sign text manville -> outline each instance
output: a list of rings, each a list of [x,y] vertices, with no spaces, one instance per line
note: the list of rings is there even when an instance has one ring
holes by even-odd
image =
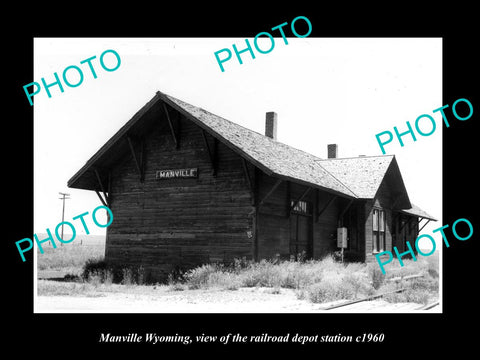
[[[183,178],[197,178],[198,176],[198,168],[188,168],[184,169],[174,169],[160,170],[156,171],[156,179],[162,179]]]

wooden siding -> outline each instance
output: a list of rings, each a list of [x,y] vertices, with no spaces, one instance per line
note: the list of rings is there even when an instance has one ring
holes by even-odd
[[[394,239],[392,246],[396,247],[400,254],[408,250],[406,244],[407,240],[416,254],[415,242],[419,232],[418,219],[417,217],[399,213],[395,212],[393,216],[393,233],[392,235]]]
[[[265,199],[258,209],[257,218],[257,253],[259,259],[268,258],[273,258],[279,255],[283,258],[289,258],[290,229],[287,208],[287,199],[288,183],[284,180],[267,199],[264,198],[271,190],[278,180],[267,175],[260,171],[257,171],[257,184],[258,188],[257,191],[258,201]]]
[[[409,241],[412,246],[412,249],[416,252],[414,244],[418,234],[418,217],[402,214],[396,211],[395,207],[397,199],[394,186],[385,178],[378,191],[375,201],[375,206],[385,209],[387,217],[386,224],[388,230],[387,233],[387,239],[386,250],[391,251],[395,257],[396,255],[392,247],[396,246],[400,254],[409,249],[406,246],[406,241]]]
[[[365,258],[367,262],[372,261],[376,261],[375,254],[373,251],[373,209],[379,209],[385,211],[385,251],[393,251],[392,237],[393,217],[393,207],[395,204],[395,198],[393,195],[393,190],[391,184],[384,179],[381,184],[377,192],[376,197],[372,200],[366,201],[365,206]]]
[[[284,259],[288,258],[292,255],[290,251],[291,225],[289,218],[291,200],[299,199],[308,187],[286,181],[282,181],[272,194],[263,202],[258,211],[257,232],[258,258],[274,258],[278,256]],[[312,207],[311,221],[312,243],[312,254],[314,259],[318,259],[337,249],[336,244],[336,232],[341,205],[346,205],[347,201],[345,199],[330,201],[334,195],[320,190],[311,189],[307,195],[303,197],[303,201],[309,202]],[[259,171],[258,187],[258,198],[263,200],[278,180]],[[328,202],[331,202],[319,218],[315,216]]]
[[[312,258],[319,259],[330,253],[338,250],[336,238],[338,226],[348,227],[349,247],[346,251],[358,261],[374,260],[372,252],[372,208],[377,207],[386,211],[386,250],[392,250],[392,220],[394,199],[390,183],[383,181],[375,200],[350,200],[326,191],[310,188],[306,186],[269,176],[250,163],[242,159],[238,154],[193,123],[170,109],[170,125],[164,113],[156,112],[158,127],[152,119],[148,133],[142,136],[140,132],[130,134],[129,151],[112,168],[98,169],[101,174],[109,173],[109,198],[114,220],[107,233],[106,260],[112,264],[144,266],[148,280],[162,280],[172,271],[183,270],[211,262],[229,262],[236,258],[259,259],[292,256],[292,236],[298,223],[311,234],[308,250]],[[157,170],[198,168],[198,178],[155,179]],[[291,202],[303,196],[302,200],[310,204],[310,213],[291,215]],[[291,216],[304,216],[300,222],[292,223]]]
[[[365,261],[365,243],[364,239],[365,235],[365,212],[364,214],[365,205],[363,201],[356,201],[351,206],[346,213],[343,220],[343,226],[347,227],[348,246],[344,253],[346,261]]]
[[[385,157],[321,160],[244,128],[199,108],[158,92],[156,96],[111,138],[69,181],[69,186],[101,192],[115,216],[112,224],[107,230],[106,261],[121,266],[143,266],[148,280],[163,279],[168,273],[212,262],[229,262],[236,258],[260,259],[278,257],[289,258],[305,248],[309,257],[319,259],[337,250],[337,227],[347,226],[349,243],[345,260],[374,261],[372,209],[377,208],[385,211],[385,250],[392,251],[393,246],[404,252],[407,239],[413,244],[418,234],[418,218],[401,214],[396,210],[410,205],[395,158]],[[197,169],[199,177],[156,179],[157,170]],[[293,211],[291,202],[301,198],[310,205],[305,215],[305,204]],[[320,161],[334,173],[326,172]],[[308,186],[318,186],[325,190],[314,189]],[[362,199],[350,200],[356,195]],[[378,188],[375,198],[370,199]]]
[[[248,232],[252,232],[252,199],[241,158],[221,143],[217,143],[216,165],[218,169],[215,177],[212,172],[213,165],[206,148],[201,129],[189,121],[181,119],[178,150],[168,127],[161,126],[161,121],[166,120],[158,118],[159,126],[155,128],[144,138],[144,181],[141,183],[138,169],[130,152],[123,162],[110,170],[111,176],[110,206],[114,216],[114,221],[108,229],[108,240],[106,246],[106,258],[109,262],[122,265],[143,265],[151,279],[160,279],[173,270],[184,269],[215,261],[229,261],[236,257],[252,257],[252,240]],[[168,179],[156,180],[155,175],[157,170],[166,169],[193,168],[198,168],[198,178],[188,179]],[[213,151],[213,138],[207,134],[207,139]],[[134,142],[139,150],[139,140]],[[173,125],[178,129],[178,122]]]
[[[158,126],[152,126],[148,134],[140,138],[131,135],[131,148],[137,158],[136,162],[131,151],[125,155],[122,162],[109,169],[100,169],[100,173],[110,172],[110,207],[114,215],[114,221],[108,229],[106,249],[106,261],[121,266],[143,266],[149,280],[161,280],[172,271],[188,269],[209,262],[228,262],[236,258],[259,259],[276,257],[289,258],[291,254],[291,223],[289,217],[291,200],[299,199],[306,190],[306,186],[284,181],[266,198],[279,179],[267,175],[219,142],[188,120],[171,113],[172,127],[165,125],[166,117],[158,112]],[[312,204],[308,222],[311,233],[311,254],[316,260],[336,250],[336,231],[338,224],[338,215],[349,202],[324,191],[312,189],[302,199]],[[178,169],[182,168],[198,168],[198,178],[159,180],[155,178],[156,171],[163,169]],[[172,136],[177,131],[178,147]]]

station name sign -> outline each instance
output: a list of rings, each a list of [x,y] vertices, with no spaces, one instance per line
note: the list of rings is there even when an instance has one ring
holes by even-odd
[[[198,176],[198,168],[188,168],[184,169],[174,169],[160,170],[156,171],[156,179],[163,179],[184,178],[197,178]]]

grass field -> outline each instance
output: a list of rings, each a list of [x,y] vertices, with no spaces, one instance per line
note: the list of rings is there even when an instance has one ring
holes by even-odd
[[[215,289],[233,291],[246,288],[267,288],[271,294],[278,294],[284,289],[295,292],[297,298],[314,303],[321,303],[343,299],[351,300],[381,293],[386,293],[401,288],[406,288],[405,292],[388,295],[384,299],[390,302],[412,302],[426,304],[438,300],[439,281],[438,252],[428,257],[419,257],[417,261],[405,260],[402,268],[396,260],[387,266],[387,274],[383,275],[377,263],[341,263],[334,261],[331,256],[320,260],[301,262],[288,261],[276,262],[263,260],[255,263],[244,260],[238,260],[230,266],[219,264],[207,264],[188,271],[180,276],[170,277],[168,284],[161,285],[157,284],[145,285],[140,281],[128,279],[120,284],[112,284],[112,276],[93,272],[83,279],[79,278],[72,282],[38,281],[38,296],[89,296],[94,297],[100,292],[121,292],[149,294],[157,287],[168,287],[169,291],[177,292],[194,290],[198,291]],[[81,276],[85,263],[92,260],[100,262],[103,258],[105,245],[104,238],[93,238],[89,236],[88,240],[77,239],[73,242],[56,248],[44,248],[45,254],[37,253],[38,278],[44,278],[48,272],[64,275]],[[401,280],[404,276],[422,273],[423,277],[410,280]]]
[[[54,272],[63,276],[67,274],[80,275],[83,267],[87,260],[92,259],[103,259],[105,250],[105,236],[87,235],[76,238],[73,242],[66,244],[57,244],[57,248],[53,248],[49,243],[43,246],[43,255],[37,247],[37,263],[38,277],[42,278],[45,274]],[[40,240],[48,237],[44,233],[43,236],[39,235]]]

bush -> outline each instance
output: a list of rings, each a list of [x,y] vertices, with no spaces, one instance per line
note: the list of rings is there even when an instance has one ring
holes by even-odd
[[[368,296],[373,295],[375,291],[370,283],[369,277],[365,272],[365,266],[358,264],[348,269],[348,267],[341,271],[337,268],[323,270],[321,281],[312,284],[306,287],[304,291],[297,292],[297,298],[306,298],[315,303],[319,303],[337,300],[348,300],[362,298]],[[361,268],[363,272],[357,270]],[[352,270],[357,269],[356,272]]]
[[[429,299],[432,297],[430,292],[426,290],[416,290],[409,288],[402,292],[390,293],[384,296],[383,299],[388,302],[395,303],[399,303],[412,302],[425,305],[429,303]]]
[[[141,284],[146,284],[145,271],[142,266],[127,266],[123,267],[110,265],[104,259],[88,259],[82,269],[81,277],[83,281],[92,283],[96,285],[102,283],[106,284],[119,283],[126,285]]]
[[[222,264],[217,264],[205,264],[197,268],[192,269],[188,271],[183,275],[182,279],[188,289],[220,288],[230,290],[236,290],[243,285],[242,278],[239,274],[238,264],[231,267],[226,267]],[[169,281],[171,288],[173,284]]]
[[[405,298],[406,302],[412,302],[427,305],[431,296],[430,292],[427,290],[421,290],[407,289],[404,293]]]
[[[237,290],[241,287],[242,283],[240,279],[236,274],[226,271],[221,271],[219,272],[215,272],[210,274],[207,281],[207,285],[210,287],[218,287],[222,289],[231,290]]]
[[[377,265],[376,263],[374,264],[369,264],[368,267],[368,272],[374,289],[377,290],[384,284],[385,278],[385,274],[383,274],[381,270]]]
[[[249,267],[253,264],[253,260],[247,260],[246,257],[242,257],[244,258],[235,258],[232,264],[231,263],[232,270],[233,272],[238,274],[239,273],[243,270]]]
[[[247,287],[262,286],[269,287],[280,286],[282,269],[280,264],[276,265],[267,260],[262,260],[257,263],[252,263],[239,274],[241,281],[242,285]]]
[[[183,277],[189,289],[195,289],[206,288],[209,283],[209,279],[210,275],[218,271],[223,266],[216,264],[205,264],[200,267],[192,269],[186,272]]]
[[[361,273],[348,273],[343,277],[342,281],[347,287],[353,291],[353,298],[355,299],[359,298],[373,295],[375,291],[371,283],[370,285],[368,276]]]
[[[184,282],[183,276],[183,272],[180,276],[178,272],[171,272],[170,274],[169,272],[167,279],[167,283],[169,287],[169,290],[174,291],[181,291],[185,290],[186,286],[182,283]]]
[[[331,277],[320,282],[309,286],[306,292],[309,300],[315,303],[320,303],[337,300],[346,299],[351,299],[355,298],[355,290],[348,281],[343,281],[343,279],[335,278]]]
[[[367,264],[359,262],[350,262],[346,264],[344,264],[345,268],[345,271],[348,273],[367,274]]]
[[[433,278],[437,278],[437,279],[439,278],[439,274],[438,269],[432,268],[428,268],[427,271],[428,275]]]
[[[391,282],[382,286],[381,291],[385,293],[401,288],[406,289],[402,292],[389,294],[382,297],[386,301],[395,303],[404,302],[412,302],[426,305],[434,299],[438,297],[439,284],[438,277],[430,276],[425,262],[424,264],[420,263],[418,266],[417,271],[423,269],[423,277],[414,278],[400,281],[399,283],[395,283]]]
[[[348,300],[362,298],[379,293],[385,293],[403,287],[407,287],[406,292],[387,295],[386,301],[406,301],[425,302],[438,292],[438,279],[434,276],[439,273],[434,271],[435,267],[431,263],[417,261],[405,260],[403,267],[393,265],[391,269],[387,269],[387,276],[382,273],[376,262],[368,264],[355,262],[343,263],[336,261],[333,255],[329,255],[320,260],[294,261],[275,259],[256,262],[244,259],[235,259],[229,264],[206,264],[181,274],[169,274],[170,290],[199,289],[218,288],[235,290],[241,287],[269,287],[273,293],[280,293],[281,288],[294,289],[298,299],[305,299],[317,303],[344,299]],[[391,277],[410,275],[421,273],[426,277],[416,279],[404,280],[400,283],[386,282]]]
[[[318,270],[318,263],[317,263],[311,261],[301,264],[297,262],[287,262],[282,264],[281,275],[280,283],[281,287],[287,288],[298,289],[304,288],[311,284],[316,283],[321,281],[323,272]]]
[[[84,281],[88,281],[91,279],[97,279],[103,282],[107,276],[108,266],[105,260],[101,259],[88,259],[82,269],[81,277]]]
[[[121,269],[122,275],[121,284],[126,285],[133,285],[137,284],[138,285],[145,284],[145,272],[144,267],[141,266],[137,267],[125,267]]]
[[[412,289],[413,290],[424,290],[433,293],[438,292],[439,288],[439,282],[435,278],[428,275],[425,276],[420,278],[416,278],[408,281],[410,282],[408,287]]]
[[[434,256],[431,256],[423,259],[426,263],[426,270],[429,276],[433,278],[438,279],[439,277],[439,256],[438,255]]]

